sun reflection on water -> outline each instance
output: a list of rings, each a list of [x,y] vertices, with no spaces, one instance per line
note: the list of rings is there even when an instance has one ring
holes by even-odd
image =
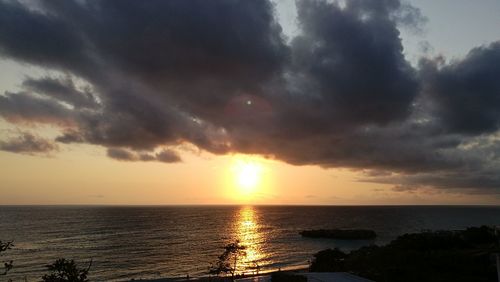
[[[265,258],[262,250],[261,245],[264,240],[263,234],[259,233],[259,225],[257,212],[253,206],[243,206],[238,212],[236,226],[236,239],[239,240],[242,245],[246,246],[245,255],[241,258],[238,266],[237,267],[237,272],[241,273],[245,272],[246,273],[258,272],[261,267],[260,262]]]

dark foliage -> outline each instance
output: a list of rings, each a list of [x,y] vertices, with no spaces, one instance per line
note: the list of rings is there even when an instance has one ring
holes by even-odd
[[[385,282],[398,281],[465,281],[496,281],[496,275],[495,266],[491,256],[492,253],[498,252],[498,238],[492,228],[484,226],[471,228],[464,231],[438,231],[434,232],[428,231],[416,234],[406,234],[399,237],[386,246],[367,246],[346,254],[337,249],[333,250],[329,249],[317,253],[310,267],[311,271],[325,272],[332,271],[341,271],[350,272],[377,281]]]
[[[209,270],[209,274],[219,275],[223,273],[230,273],[232,278],[234,278],[236,271],[237,267],[237,263],[240,256],[246,254],[245,252],[246,246],[242,245],[237,241],[229,244],[224,247],[224,252],[220,255],[215,263],[210,266]]]
[[[348,255],[341,251],[337,248],[333,249],[327,249],[319,252],[314,255],[315,258],[312,263],[310,269],[311,272],[330,272],[341,271],[345,268],[344,266],[344,262],[347,256]]]
[[[43,282],[85,282],[89,281],[87,278],[92,262],[90,262],[87,268],[83,269],[78,267],[74,261],[75,260],[66,260],[65,258],[56,260],[53,264],[47,266],[50,273],[43,276],[42,279]]]

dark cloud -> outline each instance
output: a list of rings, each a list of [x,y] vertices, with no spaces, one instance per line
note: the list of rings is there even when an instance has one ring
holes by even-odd
[[[64,75],[27,78],[22,84],[23,92],[0,95],[0,116],[12,123],[50,123],[60,127],[62,133],[55,140],[62,143],[86,143],[105,146],[109,157],[124,161],[146,161],[177,162],[182,159],[176,152],[162,148],[172,148],[187,143],[216,154],[236,152],[264,155],[298,165],[318,165],[324,167],[347,167],[370,172],[363,180],[395,184],[401,187],[425,187],[466,189],[470,192],[500,193],[500,184],[494,172],[500,169],[498,139],[500,104],[500,85],[496,78],[500,72],[500,42],[476,48],[464,58],[447,63],[443,60],[424,58],[418,67],[414,67],[405,59],[399,31],[401,27],[421,29],[425,19],[418,9],[396,0],[373,1],[351,0],[342,5],[325,1],[297,1],[299,32],[286,44],[270,1],[202,0],[146,1],[42,1],[29,7],[17,1],[0,1],[0,54],[4,57],[58,71]]]
[[[435,116],[442,124],[445,131],[467,134],[477,134],[494,132],[500,128],[500,81],[498,77],[500,73],[500,42],[496,42],[486,46],[472,49],[464,59],[454,61],[449,64],[435,60],[422,60],[421,64],[423,77],[426,84],[426,94],[432,104],[431,110]]]
[[[446,190],[456,190],[462,192],[481,194],[499,194],[500,180],[498,173],[500,166],[500,140],[497,133],[495,136],[485,135],[471,138],[462,136],[460,144],[455,146],[443,146],[439,149],[435,146],[427,146],[423,145],[415,148],[415,152],[421,152],[424,156],[427,149],[430,153],[426,155],[441,153],[442,166],[433,166],[429,165],[415,170],[402,170],[397,173],[377,173],[377,171],[372,171],[360,180],[365,181],[393,184],[399,191],[403,187],[407,190],[415,190],[432,188]],[[425,164],[425,162],[420,162],[417,164]]]
[[[171,150],[165,149],[162,150],[158,153],[152,153],[136,152],[121,148],[108,148],[107,153],[108,157],[121,161],[157,161],[167,163],[172,163],[179,162],[182,160],[177,153]]]
[[[300,93],[312,92],[321,103],[318,108],[325,111],[325,117],[347,125],[373,123],[383,124],[406,117],[410,111],[410,105],[417,93],[418,85],[414,71],[402,54],[402,45],[396,23],[390,19],[391,12],[396,8],[398,1],[347,1],[344,8],[321,1],[298,1],[298,18],[303,34],[293,39],[292,44],[294,67],[298,75],[305,78],[304,83],[292,76]]]
[[[11,122],[23,122],[32,123],[34,122],[49,123],[64,125],[72,122],[74,113],[56,101],[31,95],[32,94],[26,92],[14,93],[7,92],[2,97],[0,94],[0,116]]]
[[[163,162],[168,163],[178,162],[182,160],[180,158],[174,151],[168,150],[164,150],[162,151],[156,155],[156,159],[159,161]]]
[[[25,132],[21,132],[18,136],[11,138],[7,140],[0,140],[0,150],[16,153],[29,154],[44,154],[49,153],[58,149],[58,146],[54,143],[50,141],[37,136],[30,133]]]
[[[86,142],[78,131],[68,130],[65,132],[61,135],[57,137],[56,137],[55,141],[62,143],[68,144],[73,143],[81,143]]]
[[[78,32],[74,30],[57,16],[48,14],[36,9],[29,9],[16,1],[1,1],[0,6],[0,54],[21,61],[49,67],[56,67],[62,69],[74,70],[77,65],[81,67],[86,64],[87,57],[85,52],[83,39]]]
[[[133,1],[66,2],[62,1],[46,1],[40,4],[39,12],[29,11],[19,4],[2,3],[6,11],[23,21],[18,23],[13,20],[5,19],[8,24],[3,33],[5,37],[2,44],[7,55],[37,64],[48,62],[59,69],[70,70],[95,83],[108,84],[110,79],[124,80],[120,73],[146,83],[162,93],[177,92],[168,96],[169,101],[201,115],[215,118],[224,107],[227,99],[241,91],[258,92],[263,82],[279,72],[287,55],[287,49],[282,40],[280,26],[275,22],[271,3],[265,0],[249,1],[224,0],[212,2],[197,0],[187,1],[177,0],[173,1],[152,1],[148,3]],[[38,25],[37,36],[30,39],[24,30],[44,19],[46,23]],[[26,50],[19,54],[14,51],[35,45],[42,50]],[[62,42],[59,46],[53,42]]]
[[[497,165],[494,169],[473,170],[463,169],[454,171],[437,173],[419,173],[408,175],[397,175],[390,177],[367,178],[367,181],[394,185],[394,190],[399,191],[417,191],[423,189],[429,189],[431,188],[443,191],[449,190],[459,192],[464,192],[474,194],[498,194],[498,187],[500,187],[500,178],[498,175],[498,167]]]
[[[108,148],[107,153],[108,157],[118,160],[125,161],[135,161],[137,160],[136,155],[129,151],[124,149],[116,148]]]
[[[65,102],[75,107],[94,108],[98,106],[97,102],[90,89],[78,90],[71,78],[61,79],[56,79],[48,77],[45,77],[41,79],[26,79],[23,83],[23,87],[32,92],[54,98],[60,101]]]

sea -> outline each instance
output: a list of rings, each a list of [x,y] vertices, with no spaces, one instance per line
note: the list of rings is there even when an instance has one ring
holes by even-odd
[[[225,245],[237,241],[247,248],[238,260],[238,271],[242,273],[263,272],[307,266],[317,251],[337,247],[347,252],[365,245],[376,244],[386,244],[400,235],[425,230],[460,230],[471,226],[490,225],[500,225],[500,207],[496,206],[0,206],[0,241],[14,241],[14,247],[0,255],[0,262],[14,260],[14,267],[7,276],[0,276],[0,280],[10,278],[16,281],[40,281],[40,277],[46,272],[46,266],[59,258],[73,259],[83,268],[92,261],[89,277],[91,281],[129,281],[133,279],[172,277],[192,277],[207,276],[208,268],[222,252]],[[300,230],[321,228],[372,229],[379,235],[375,240],[358,241],[304,238],[299,235]]]

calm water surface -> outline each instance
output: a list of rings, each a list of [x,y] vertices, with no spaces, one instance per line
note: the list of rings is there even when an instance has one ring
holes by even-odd
[[[357,207],[248,206],[102,207],[36,207],[32,206],[14,207],[0,207],[0,240],[15,240],[15,247],[1,258],[14,259],[15,267],[10,274],[10,278],[26,278],[30,281],[38,281],[44,271],[44,266],[60,257],[71,258],[83,263],[93,259],[90,281],[123,281],[134,278],[178,277],[206,275],[209,263],[215,260],[226,243],[237,240],[248,247],[246,255],[239,267],[242,272],[258,264],[262,271],[307,264],[315,252],[326,248],[339,247],[347,251],[369,243],[385,244],[400,234],[428,229],[458,229],[485,224],[500,225],[500,207],[391,206]],[[297,233],[301,230],[315,228],[365,228],[375,230],[379,236],[374,242],[359,242],[303,238]]]

